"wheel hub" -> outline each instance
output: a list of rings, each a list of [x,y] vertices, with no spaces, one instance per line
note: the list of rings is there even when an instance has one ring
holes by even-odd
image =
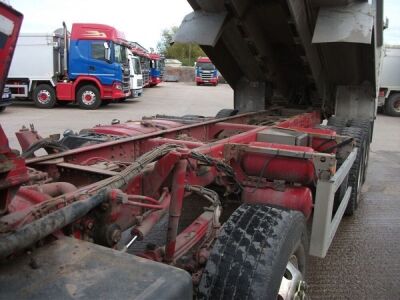
[[[51,96],[49,91],[45,90],[40,90],[37,97],[38,102],[40,102],[42,104],[46,104],[51,100]]]
[[[82,95],[82,102],[86,105],[92,105],[96,100],[96,96],[94,92],[90,91],[85,91]]]
[[[400,113],[400,99],[398,100],[396,100],[393,104],[393,108],[395,111]]]
[[[303,279],[303,275],[299,269],[298,265],[297,256],[292,256],[289,261],[286,267],[281,283],[277,299],[280,300],[285,300],[290,299],[301,300],[306,299],[306,283]]]

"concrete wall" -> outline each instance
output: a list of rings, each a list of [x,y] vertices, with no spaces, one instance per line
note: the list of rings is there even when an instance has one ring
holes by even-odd
[[[194,76],[195,72],[194,71],[194,67],[189,67],[185,66],[177,67],[166,66],[165,69],[165,78],[168,82],[168,80],[172,80],[172,78],[177,78],[178,81],[183,82],[194,82]]]

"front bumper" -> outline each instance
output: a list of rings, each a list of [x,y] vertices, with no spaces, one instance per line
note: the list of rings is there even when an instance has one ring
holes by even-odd
[[[141,88],[139,89],[131,90],[131,96],[134,97],[140,97],[142,95],[143,91],[143,89]]]

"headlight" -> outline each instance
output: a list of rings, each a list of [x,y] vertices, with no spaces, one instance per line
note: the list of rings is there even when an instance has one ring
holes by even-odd
[[[117,83],[114,85],[115,89],[122,90],[122,85],[119,83]]]

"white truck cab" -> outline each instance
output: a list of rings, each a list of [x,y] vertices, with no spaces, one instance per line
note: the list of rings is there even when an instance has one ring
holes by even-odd
[[[129,49],[128,51],[128,56],[130,72],[130,82],[131,94],[133,98],[141,96],[143,92],[143,79],[139,57],[135,56]]]

